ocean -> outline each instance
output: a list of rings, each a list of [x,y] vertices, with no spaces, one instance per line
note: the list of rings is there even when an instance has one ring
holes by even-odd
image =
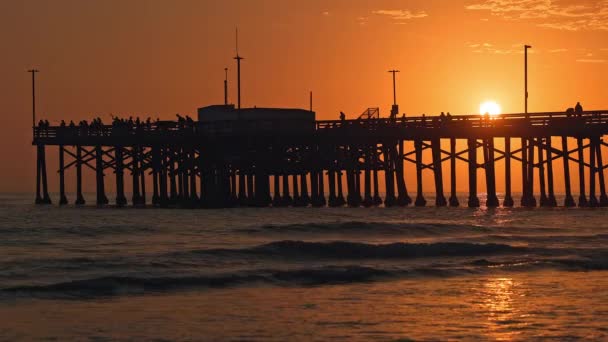
[[[484,340],[608,340],[608,209],[442,208],[244,208],[205,210],[35,206],[31,194],[0,194],[0,340],[187,341],[246,341],[374,340],[387,341]]]

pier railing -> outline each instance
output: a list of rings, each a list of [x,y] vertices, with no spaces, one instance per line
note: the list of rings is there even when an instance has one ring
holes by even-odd
[[[580,115],[555,112],[531,113],[527,115],[519,113],[513,114],[503,114],[495,116],[477,115],[429,116],[370,119],[344,120],[320,120],[315,123],[316,131],[337,133],[347,130],[364,134],[386,129],[399,130],[407,135],[421,129],[437,131],[433,134],[448,137],[473,130],[493,128],[498,129],[522,130],[545,128],[551,130],[569,131],[574,135],[585,129],[608,129],[608,111],[586,111]],[[34,143],[42,138],[46,144],[54,144],[54,140],[85,138],[103,138],[148,137],[152,138],[167,137],[208,137],[269,132],[273,135],[281,134],[282,128],[271,122],[260,122],[246,121],[242,122],[228,121],[219,121],[211,123],[180,123],[173,121],[162,121],[150,123],[91,126],[55,126],[34,128]],[[315,129],[304,127],[296,132],[291,132],[288,134],[314,134]],[[568,131],[561,133],[568,135]]]

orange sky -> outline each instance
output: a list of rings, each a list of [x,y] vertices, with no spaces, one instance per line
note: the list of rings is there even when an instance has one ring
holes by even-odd
[[[441,111],[456,113],[474,113],[484,99],[495,99],[507,113],[523,111],[523,43],[532,44],[529,75],[530,111],[561,111],[580,100],[586,109],[608,109],[608,1],[512,0],[374,0],[289,0],[177,0],[92,0],[0,1],[1,87],[0,145],[3,161],[0,171],[0,191],[32,191],[34,184],[35,162],[29,127],[31,122],[30,79],[26,70],[33,66],[39,68],[39,114],[50,121],[91,119],[95,114],[109,121],[110,114],[137,115],[171,119],[177,113],[194,114],[197,107],[223,102],[223,68],[230,67],[230,99],[235,100],[234,27],[240,26],[240,54],[246,58],[243,63],[243,106],[308,107],[308,91],[314,91],[314,108],[319,119],[337,118],[340,110],[354,118],[367,107],[381,107],[381,113],[387,116],[392,100],[391,79],[387,69],[398,68],[398,100],[402,113],[435,115]],[[52,190],[56,189],[53,164],[50,170]]]

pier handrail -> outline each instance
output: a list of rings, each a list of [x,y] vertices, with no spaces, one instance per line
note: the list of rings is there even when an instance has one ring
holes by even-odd
[[[590,127],[602,124],[608,124],[608,110],[586,111],[579,115],[561,112],[516,113],[502,114],[497,116],[473,115],[424,116],[393,118],[372,118],[364,120],[320,120],[315,122],[315,126],[308,133],[315,131],[323,132],[338,129],[342,130],[346,129],[368,131],[372,131],[388,127],[400,129],[438,129],[449,128],[476,129],[502,127],[520,127],[577,126]],[[182,123],[174,121],[158,121],[150,123],[142,123],[138,125],[122,124],[91,126],[64,126],[34,127],[34,142],[39,139],[49,140],[63,138],[88,138],[154,136],[201,136],[232,135],[249,130],[255,130],[259,126],[271,131],[280,129],[280,127],[272,127],[273,123],[249,121],[230,121],[226,120],[209,123],[196,122],[192,123]]]

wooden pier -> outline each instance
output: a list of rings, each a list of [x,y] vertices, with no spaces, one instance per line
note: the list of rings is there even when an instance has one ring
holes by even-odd
[[[59,204],[67,204],[65,171],[73,167],[76,172],[76,193],[73,198],[75,204],[85,205],[82,189],[86,169],[91,170],[96,183],[96,204],[105,205],[111,201],[118,206],[127,206],[125,177],[132,177],[132,206],[154,205],[159,207],[218,208],[241,206],[352,206],[425,206],[423,179],[428,171],[433,175],[436,206],[457,206],[464,202],[470,207],[480,207],[477,185],[479,169],[484,171],[488,207],[515,206],[511,185],[512,172],[522,172],[521,206],[608,206],[605,184],[602,148],[608,146],[601,138],[608,133],[608,111],[586,111],[578,114],[554,113],[506,114],[494,117],[467,115],[444,117],[413,117],[393,119],[378,118],[371,114],[356,120],[315,121],[311,127],[285,131],[271,122],[239,120],[189,123],[164,121],[131,125],[109,125],[97,127],[35,127],[33,145],[37,147],[37,171],[36,204],[51,204],[47,180],[46,146],[57,146],[59,155]],[[458,198],[456,192],[456,161],[468,163],[468,198]],[[564,175],[565,202],[557,204],[554,188],[554,171],[557,167]],[[496,163],[504,159],[504,202],[497,198]],[[572,164],[578,167],[579,194],[572,194],[570,170]],[[116,182],[116,198],[108,199],[104,186],[110,181]],[[443,163],[449,164],[450,189],[444,189]],[[405,174],[405,163],[415,164],[415,174]],[[406,188],[406,178],[415,179],[416,189]],[[385,196],[381,199],[379,188],[382,182]],[[511,147],[515,140],[522,147],[515,149]],[[424,155],[430,155],[432,162],[424,162]],[[569,141],[576,141],[576,145],[568,146]]]

